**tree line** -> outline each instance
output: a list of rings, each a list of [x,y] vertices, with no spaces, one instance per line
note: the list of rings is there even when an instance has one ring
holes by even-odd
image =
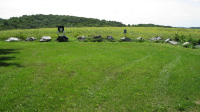
[[[38,15],[33,15],[27,16],[29,15],[24,15],[21,17],[12,17],[9,19],[0,19],[0,30],[9,29],[24,29],[41,28],[53,28],[58,26],[73,27],[110,27],[108,26],[117,27],[122,27],[127,26],[121,23],[122,22],[110,21],[102,20],[91,18],[78,17],[65,15],[48,15],[36,14]]]
[[[9,19],[4,19],[0,18],[0,30],[17,29],[24,29],[43,28],[54,28],[59,26],[72,27],[127,27],[164,27],[171,28],[171,26],[166,26],[150,24],[146,24],[130,25],[126,25],[120,22],[114,21],[110,21],[102,20],[91,18],[80,17],[65,15],[51,15],[53,14],[47,15],[37,14],[35,15],[24,15],[20,17],[12,17]]]
[[[167,26],[161,25],[147,24],[141,24],[133,25],[135,24],[131,25],[130,24],[127,26],[132,27],[161,27],[168,28],[172,28],[172,26]]]
[[[200,29],[200,27],[189,27],[192,29]]]

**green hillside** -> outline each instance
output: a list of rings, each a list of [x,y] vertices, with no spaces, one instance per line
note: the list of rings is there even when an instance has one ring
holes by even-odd
[[[23,29],[48,28],[54,28],[58,26],[73,27],[127,27],[158,27],[173,28],[170,26],[159,25],[149,24],[135,24],[129,25],[131,24],[126,25],[120,22],[114,21],[101,20],[92,18],[79,17],[66,15],[46,15],[38,14],[36,15],[24,15],[20,17],[12,17],[9,19],[1,19],[0,17],[0,30],[17,29]]]
[[[64,15],[46,15],[38,14],[36,15],[29,15],[31,16],[24,15],[21,17],[13,17],[7,20],[2,19],[1,21],[0,19],[0,30],[11,29],[22,29],[39,28],[53,28],[62,25],[66,27],[83,27],[81,26],[90,27],[105,27],[109,26],[118,27],[127,26],[120,22],[112,21],[101,20],[92,18],[79,17]]]

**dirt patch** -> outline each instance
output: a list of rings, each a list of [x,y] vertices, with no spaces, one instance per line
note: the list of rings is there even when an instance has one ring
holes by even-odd
[[[198,105],[200,105],[200,101],[196,101],[194,102]]]

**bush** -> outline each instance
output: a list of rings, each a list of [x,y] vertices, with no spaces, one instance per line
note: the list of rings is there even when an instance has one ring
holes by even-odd
[[[139,40],[136,41],[140,42],[145,42],[145,40],[144,40],[139,39]]]
[[[197,40],[197,45],[200,45],[200,39]]]
[[[195,46],[197,44],[197,40],[196,40],[191,37],[190,37],[185,40],[190,43],[190,44]]]
[[[195,49],[197,48],[193,45],[191,45],[192,50],[193,49]]]
[[[174,40],[178,42],[185,42],[186,39],[184,35],[183,34],[179,35],[180,34],[176,33],[175,34]]]
[[[91,38],[87,38],[82,41],[84,42],[91,42]]]
[[[121,39],[119,39],[118,42],[123,42],[123,40]]]
[[[190,37],[185,40],[190,43],[190,44],[194,46],[199,45],[200,45],[200,39],[197,39]]]

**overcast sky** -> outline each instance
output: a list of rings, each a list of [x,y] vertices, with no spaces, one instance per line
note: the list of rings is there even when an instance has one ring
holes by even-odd
[[[23,15],[43,14],[64,15],[69,15],[81,17],[94,18],[117,21],[126,24],[138,24],[142,23],[147,24],[149,23],[163,25],[168,25],[176,27],[200,27],[200,0],[0,0],[0,18],[7,19],[11,17],[19,17]]]

